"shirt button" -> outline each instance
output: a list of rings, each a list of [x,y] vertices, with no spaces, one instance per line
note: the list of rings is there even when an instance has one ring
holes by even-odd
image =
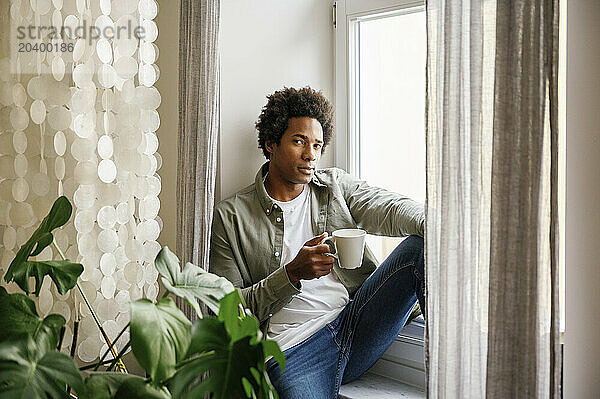
[[[274,253],[275,257],[279,257],[280,253],[277,251]]]
[[[267,209],[266,212],[268,214],[270,214],[270,209]]]
[[[277,222],[281,222],[282,218],[281,220],[281,217],[277,217],[276,221],[277,219]]]
[[[274,315],[271,313],[270,312],[269,317],[272,317]]]

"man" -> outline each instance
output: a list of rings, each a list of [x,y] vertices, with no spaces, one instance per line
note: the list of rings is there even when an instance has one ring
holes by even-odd
[[[259,320],[263,332],[267,338],[276,340],[286,355],[286,368],[283,374],[273,359],[266,363],[269,376],[282,399],[336,398],[341,384],[356,379],[372,366],[392,343],[405,323],[417,299],[424,310],[424,264],[423,249],[424,215],[423,206],[401,195],[370,186],[337,168],[317,170],[317,165],[324,149],[333,137],[333,108],[323,94],[308,88],[285,88],[270,95],[257,123],[259,145],[268,161],[259,170],[254,183],[216,206],[213,220],[210,257],[210,271],[229,279],[240,290],[247,306]],[[321,242],[329,233],[342,228],[361,228],[372,234],[391,236],[408,236],[378,268],[373,253],[366,247],[362,267],[353,270],[339,268],[336,258],[330,256],[331,248]]]

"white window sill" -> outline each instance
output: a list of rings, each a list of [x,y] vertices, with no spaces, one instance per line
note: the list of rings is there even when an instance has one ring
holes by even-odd
[[[424,399],[426,396],[425,391],[373,373],[369,372],[351,383],[342,386],[340,390],[339,399],[390,399],[395,398]]]
[[[404,328],[394,343],[376,364],[360,378],[353,382],[342,386],[340,392],[339,399],[386,399],[397,398],[422,399],[426,397],[424,389],[425,385],[425,373],[423,343],[423,338],[425,325],[423,317],[419,317]]]
[[[424,343],[423,339],[425,326],[424,319],[419,317],[404,328],[393,344],[375,364],[369,371],[372,373],[421,389],[425,389],[425,374]]]

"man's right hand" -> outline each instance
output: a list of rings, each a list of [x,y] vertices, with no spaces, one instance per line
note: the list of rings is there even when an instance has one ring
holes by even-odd
[[[326,232],[318,236],[313,238],[305,243],[295,258],[289,263],[285,267],[290,280],[297,287],[300,280],[309,280],[321,277],[330,273],[333,267],[334,261],[334,257],[325,254],[331,251],[329,246],[321,243],[327,236]]]

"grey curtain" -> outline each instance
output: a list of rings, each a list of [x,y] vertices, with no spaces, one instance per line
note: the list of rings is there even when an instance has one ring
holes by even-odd
[[[210,228],[213,213],[219,125],[219,60],[218,45],[220,18],[220,0],[181,0],[179,50],[179,112],[177,188],[177,254],[182,262],[191,262],[208,270],[208,259]],[[192,321],[196,318],[195,312],[180,298],[176,298],[178,305]]]
[[[427,70],[427,163],[426,246],[428,310],[427,330],[428,344],[428,396],[432,398],[508,398],[517,397],[560,398],[560,362],[558,319],[558,210],[557,199],[558,145],[557,116],[558,0],[427,0],[428,61]]]

